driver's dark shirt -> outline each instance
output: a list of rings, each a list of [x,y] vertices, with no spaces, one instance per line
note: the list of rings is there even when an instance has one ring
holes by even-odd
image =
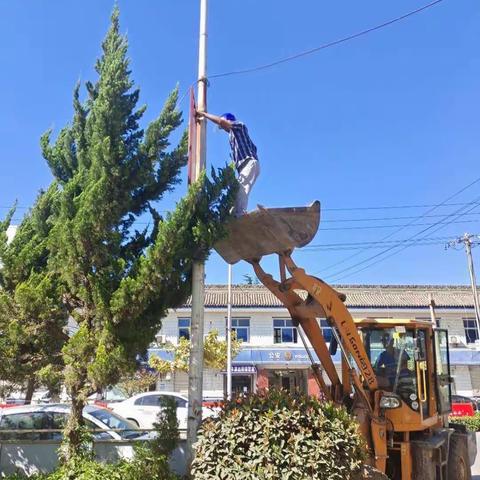
[[[393,355],[391,354],[386,350],[382,352],[381,352],[379,356],[376,361],[376,368],[393,368],[395,365],[395,359]]]

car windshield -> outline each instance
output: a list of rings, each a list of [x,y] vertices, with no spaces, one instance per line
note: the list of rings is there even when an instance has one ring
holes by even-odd
[[[145,432],[138,430],[136,425],[127,420],[120,416],[106,409],[94,409],[88,411],[88,413],[111,429],[119,429],[118,433],[122,438],[129,439],[136,438],[145,434]]]
[[[383,389],[398,394],[409,405],[418,401],[417,392],[417,383],[415,365],[415,340],[413,330],[407,330],[403,328],[364,328],[362,331],[363,340],[366,350],[377,376],[379,387]]]

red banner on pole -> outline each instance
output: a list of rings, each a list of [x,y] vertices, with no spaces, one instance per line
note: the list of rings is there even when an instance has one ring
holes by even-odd
[[[194,91],[193,86],[190,90],[189,123],[188,128],[188,184],[190,185],[194,179],[195,175],[196,167],[196,156],[197,132],[196,109]]]

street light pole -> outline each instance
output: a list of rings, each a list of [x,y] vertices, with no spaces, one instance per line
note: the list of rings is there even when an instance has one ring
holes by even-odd
[[[227,399],[231,401],[232,395],[232,265],[228,263],[228,286],[227,309],[227,374]]]
[[[202,419],[203,382],[204,336],[204,318],[205,266],[203,262],[195,261],[193,265],[192,280],[192,299],[190,336],[191,346],[189,365],[189,373],[187,434],[186,455],[187,467],[189,471],[194,456],[193,445],[197,439],[197,432],[200,426]],[[206,76],[207,42],[207,0],[200,0],[200,25],[199,48],[198,81],[198,111],[206,111],[206,91],[207,87]],[[206,120],[203,118],[198,121],[197,142],[195,167],[192,173],[192,182],[197,181],[205,168],[206,158]]]

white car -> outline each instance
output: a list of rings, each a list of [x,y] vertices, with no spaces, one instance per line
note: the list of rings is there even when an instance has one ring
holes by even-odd
[[[188,399],[182,395],[175,392],[153,391],[135,395],[128,399],[121,402],[110,404],[109,407],[116,413],[136,424],[141,428],[153,428],[153,424],[157,421],[157,414],[167,405],[166,400],[173,398],[176,405],[176,410],[179,429],[183,430],[187,428],[188,404]],[[203,419],[216,413],[215,408],[202,407],[202,413]]]
[[[64,427],[70,412],[70,406],[61,404],[46,404],[4,408],[0,409],[0,472],[4,475],[19,473],[28,477],[39,472],[50,472],[58,466],[58,452],[63,436],[61,431]],[[113,463],[121,459],[131,459],[134,455],[134,449],[132,443],[138,440],[149,440],[153,436],[140,430],[125,419],[107,409],[87,405],[83,411],[83,418],[88,429],[95,430],[93,434],[94,441],[92,446],[96,459],[108,463]]]
[[[44,405],[30,405],[0,409],[0,441],[5,440],[62,440],[62,432],[54,431],[63,429],[70,413],[70,406],[63,404],[48,404]],[[83,416],[86,427],[92,430],[98,430],[93,434],[94,440],[115,440],[145,438],[145,432],[139,431],[137,425],[133,424],[127,420],[105,408],[91,405],[86,405],[83,410]],[[30,430],[44,430],[41,432],[30,432]],[[120,430],[122,431],[109,431],[109,429]],[[29,430],[23,434],[22,430]],[[50,432],[47,430],[55,430]]]

